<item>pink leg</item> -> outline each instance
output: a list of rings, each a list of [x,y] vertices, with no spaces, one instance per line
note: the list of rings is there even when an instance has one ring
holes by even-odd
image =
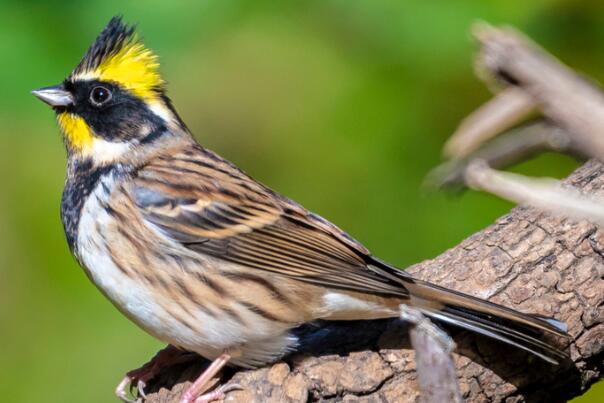
[[[203,395],[202,394],[207,388],[209,383],[214,377],[227,363],[231,357],[228,353],[224,352],[211,363],[210,365],[194,382],[183,394],[180,400],[180,403],[207,403],[224,397],[224,393],[240,387],[234,385],[227,387],[221,387],[210,393]]]
[[[139,396],[145,397],[144,389],[147,381],[154,378],[161,370],[164,366],[187,361],[191,359],[182,351],[169,344],[167,347],[161,350],[148,362],[139,368],[129,371],[118,385],[115,391],[118,398],[125,402],[134,402],[128,396],[127,389],[129,385],[133,386],[136,385]]]

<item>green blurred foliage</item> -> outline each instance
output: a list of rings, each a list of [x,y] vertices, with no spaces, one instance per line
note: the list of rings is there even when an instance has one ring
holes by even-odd
[[[521,1],[331,0],[292,1],[190,0],[177,1],[125,1],[1,0],[0,5],[0,78],[2,85],[0,100],[0,255],[0,344],[3,350],[0,371],[0,397],[6,402],[113,402],[113,388],[125,371],[146,361],[161,345],[121,316],[90,283],[68,252],[58,212],[65,166],[64,151],[52,112],[29,94],[31,89],[59,82],[70,72],[103,25],[116,13],[137,24],[148,45],[159,53],[174,103],[200,142],[240,165],[253,176],[340,225],[379,256],[403,267],[434,256],[485,226],[510,208],[509,204],[483,194],[468,192],[458,197],[421,192],[422,177],[440,161],[440,147],[462,118],[490,95],[473,74],[472,57],[475,50],[469,34],[470,25],[478,20],[516,25],[575,68],[600,81],[604,75],[604,8],[597,2],[550,0]],[[573,160],[548,154],[517,169],[532,175],[564,176],[577,165]],[[603,401],[604,389],[600,384],[577,402]]]

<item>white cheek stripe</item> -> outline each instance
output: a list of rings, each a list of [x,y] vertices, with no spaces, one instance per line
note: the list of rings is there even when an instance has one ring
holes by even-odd
[[[107,165],[119,161],[120,158],[131,149],[131,144],[124,142],[112,142],[96,137],[94,137],[91,145],[85,149],[84,154],[86,156],[92,158],[95,163],[101,165]]]

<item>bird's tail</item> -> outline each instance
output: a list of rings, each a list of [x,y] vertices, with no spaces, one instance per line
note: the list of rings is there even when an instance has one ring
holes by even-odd
[[[402,279],[406,288],[410,294],[410,304],[430,317],[449,324],[460,327],[503,342],[527,351],[550,363],[556,364],[567,358],[567,354],[545,340],[544,335],[548,334],[558,336],[568,337],[566,325],[562,321],[522,313],[493,303],[403,275]]]

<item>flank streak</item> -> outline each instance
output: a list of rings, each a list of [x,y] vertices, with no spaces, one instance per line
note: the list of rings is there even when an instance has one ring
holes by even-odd
[[[203,278],[202,282],[214,291],[219,297],[227,299],[231,296],[229,292],[216,281],[212,279],[208,276],[204,276],[199,276]]]
[[[276,286],[266,279],[260,276],[253,274],[241,272],[225,272],[224,275],[232,280],[236,282],[248,282],[256,284],[261,287],[267,290],[267,292],[277,299],[280,302],[290,306],[294,306],[294,302],[287,296],[279,290]]]
[[[114,249],[106,242],[104,242],[105,246],[106,249],[111,260],[118,269],[125,275],[130,278],[132,278],[132,273],[128,270],[126,268],[122,263],[116,256]]]
[[[246,308],[248,310],[259,316],[260,316],[269,321],[284,323],[291,323],[290,321],[283,319],[268,311],[262,308],[255,304],[247,302],[239,301],[239,304]]]
[[[149,266],[150,262],[148,258],[145,253],[146,249],[143,244],[130,233],[126,229],[125,227],[121,226],[117,226],[117,230],[120,235],[126,239],[132,246],[134,251],[136,251],[137,255],[141,261],[145,266]]]
[[[174,310],[164,307],[164,308],[169,315],[183,325],[189,329],[194,332],[199,332],[199,329],[198,329],[181,315],[182,314],[178,313]]]
[[[231,308],[226,306],[223,306],[219,308],[233,319],[242,324],[247,325],[246,323],[241,316],[235,310]]]
[[[182,280],[176,277],[172,277],[173,282],[176,284],[179,289],[186,297],[186,302],[193,302],[196,308],[200,309],[210,317],[216,318],[216,314],[198,298],[196,294],[190,290]],[[185,303],[179,303],[179,305],[189,316],[194,317],[194,316],[188,308]]]

